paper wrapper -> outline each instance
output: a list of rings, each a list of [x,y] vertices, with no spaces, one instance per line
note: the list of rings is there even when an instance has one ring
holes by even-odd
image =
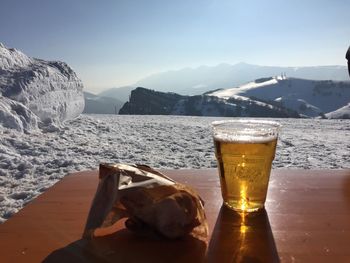
[[[126,227],[137,234],[146,235],[154,235],[164,237],[170,239],[177,239],[189,235],[199,240],[206,241],[208,234],[208,228],[203,206],[203,202],[195,191],[187,186],[176,182],[159,172],[147,166],[143,165],[109,164],[101,164],[99,174],[99,183],[96,194],[92,203],[85,228],[84,233],[84,238],[92,238],[112,235],[120,229],[120,222],[124,220]]]

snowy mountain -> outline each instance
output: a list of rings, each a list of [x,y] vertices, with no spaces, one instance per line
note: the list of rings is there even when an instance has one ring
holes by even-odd
[[[266,101],[273,101],[279,103],[285,107],[298,112],[301,115],[307,117],[314,117],[335,111],[340,108],[346,106],[350,101],[350,82],[334,81],[320,81],[292,78],[287,78],[283,75],[278,77],[261,78],[234,88],[219,90],[207,93],[207,95],[225,99],[236,98],[237,96],[241,96]]]
[[[286,74],[288,77],[317,80],[334,80],[343,81],[348,80],[348,75],[346,66],[325,66],[303,67],[279,67],[254,65],[243,63],[239,63],[234,65],[228,64],[220,64],[216,66],[202,66],[195,68],[187,68],[159,73],[152,75],[141,80],[134,84],[135,87],[139,86],[165,92],[174,92],[185,95],[198,95],[210,90],[226,88],[241,85],[255,79],[266,77],[279,75],[282,73]]]
[[[276,76],[282,73],[290,77],[317,80],[348,80],[347,69],[345,66],[326,66],[304,67],[282,67],[260,66],[243,63],[239,63],[234,65],[226,64],[220,64],[216,66],[202,66],[195,68],[187,68],[154,74],[138,81],[135,85],[117,88],[111,88],[101,92],[99,96],[114,98],[124,102],[128,101],[131,90],[137,87],[143,87],[164,92],[173,92],[184,95],[199,95],[211,90],[228,88],[241,85],[255,79],[272,76]]]
[[[66,63],[57,61],[46,61],[39,59],[29,57],[20,51],[12,48],[7,48],[0,42],[0,125],[22,131],[47,126],[59,124],[64,121],[77,117],[83,110],[84,106],[83,85],[81,81],[70,67]]]
[[[114,114],[118,113],[123,104],[124,103],[114,98],[99,96],[88,92],[84,92],[85,103],[85,107],[83,113],[87,113],[87,114],[91,113],[96,114]]]
[[[320,81],[290,78],[283,75],[276,77],[261,78],[235,88],[223,89],[207,92],[202,95],[188,96],[171,93],[166,93],[147,89],[139,87],[131,92],[130,100],[124,104],[119,113],[122,114],[144,114],[177,115],[208,116],[229,116],[252,117],[315,117],[340,118],[347,118],[350,99],[350,82],[334,81]]]
[[[213,96],[202,95],[188,96],[181,95],[174,93],[164,93],[139,87],[131,92],[130,100],[123,105],[118,114],[130,114],[153,115],[176,115],[199,116],[247,117],[277,117],[281,118],[288,117],[299,117],[298,113],[294,111],[285,108],[275,103],[275,105],[269,103],[251,99],[240,96],[233,98],[224,99]]]

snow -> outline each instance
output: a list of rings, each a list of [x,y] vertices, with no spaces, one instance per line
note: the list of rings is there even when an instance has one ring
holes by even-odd
[[[26,67],[30,65],[33,62],[31,58],[30,58],[20,51],[12,48],[6,48],[1,42],[0,44],[0,64],[3,69],[11,69],[15,67]]]
[[[234,98],[234,99],[244,101],[253,103],[257,105],[259,105],[265,107],[269,107],[271,109],[275,108],[272,105],[262,102],[255,100],[250,99],[247,97],[242,96],[238,95],[233,95],[229,97],[222,97],[223,99]]]
[[[39,59],[29,57],[20,51],[12,48],[8,48],[1,44],[0,46],[0,121],[5,127],[14,128],[17,130],[28,131],[39,127],[54,125],[59,125],[66,120],[75,118],[83,111],[84,107],[83,85],[81,81],[67,64],[57,61],[46,61]]]
[[[311,117],[315,117],[320,116],[323,112],[321,109],[310,104],[306,101],[302,99],[298,99],[293,96],[283,96],[285,97],[280,97],[274,100],[281,103],[286,107],[298,111],[302,116]]]
[[[35,130],[30,133],[23,133],[14,129],[9,129],[0,125],[0,221],[4,221],[41,193],[65,176],[67,173],[89,169],[97,169],[99,163],[104,162],[140,163],[149,165],[156,168],[169,168],[173,169],[190,168],[205,168],[216,167],[210,124],[212,121],[226,119],[214,117],[153,116],[121,115],[82,115],[76,119],[65,122],[65,127],[58,127],[48,131]],[[333,169],[350,168],[349,158],[350,144],[345,142],[350,142],[350,120],[294,119],[279,119],[283,126],[280,135],[274,164],[274,168]]]
[[[25,131],[30,130],[36,129],[39,121],[38,117],[29,110],[29,109],[19,102],[0,96],[0,124],[4,127],[14,129],[21,132]]]
[[[326,117],[332,119],[338,119],[342,118],[346,119],[350,119],[350,103],[343,107],[342,107],[335,111],[325,114]]]
[[[260,83],[254,82],[250,82],[246,84],[242,85],[238,88],[237,87],[216,91],[212,93],[208,94],[208,95],[212,96],[216,96],[218,97],[227,99],[235,95],[241,94],[246,91],[257,88],[262,87],[269,85],[277,84],[278,82],[277,78],[273,78],[271,79]]]
[[[266,101],[274,100],[279,101],[286,107],[296,111],[303,116],[310,117],[315,117],[327,113],[335,111],[343,107],[349,103],[350,99],[350,82],[332,81],[319,81],[303,79],[288,78],[284,75],[276,77],[259,79],[237,87],[216,91],[206,94],[210,96],[215,96],[223,99],[236,98],[236,96],[247,97],[247,98],[252,97]]]

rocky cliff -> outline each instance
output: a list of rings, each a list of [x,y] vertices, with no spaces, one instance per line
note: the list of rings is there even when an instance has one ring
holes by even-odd
[[[184,96],[173,93],[165,93],[146,89],[139,87],[132,91],[129,102],[125,103],[119,112],[119,114],[136,114],[140,115],[144,114],[155,115],[178,115],[201,116],[249,117],[274,117],[278,118],[291,117],[300,117],[296,112],[285,108],[277,103],[271,104],[264,102],[237,96],[236,98],[231,98],[227,100],[212,96],[203,95],[189,96]]]
[[[119,114],[131,114],[154,115],[167,115],[171,114],[174,107],[177,102],[181,99],[187,96],[183,96],[173,93],[165,93],[151,90],[139,87],[131,91],[131,95],[129,101],[125,103],[121,109],[120,108]]]

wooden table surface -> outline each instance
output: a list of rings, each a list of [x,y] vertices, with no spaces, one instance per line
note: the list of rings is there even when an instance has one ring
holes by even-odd
[[[193,186],[206,202],[205,206],[210,232],[208,244],[189,239],[178,241],[151,240],[137,236],[124,229],[117,235],[107,238],[102,238],[94,242],[81,239],[89,208],[98,183],[97,171],[80,172],[68,176],[37,198],[18,213],[0,226],[0,262],[152,262],[350,262],[350,170],[332,170],[328,171],[304,170],[273,170],[271,177],[265,210],[260,213],[242,216],[222,207],[222,202],[217,172],[214,168],[207,170],[177,170],[163,171],[176,180]]]

